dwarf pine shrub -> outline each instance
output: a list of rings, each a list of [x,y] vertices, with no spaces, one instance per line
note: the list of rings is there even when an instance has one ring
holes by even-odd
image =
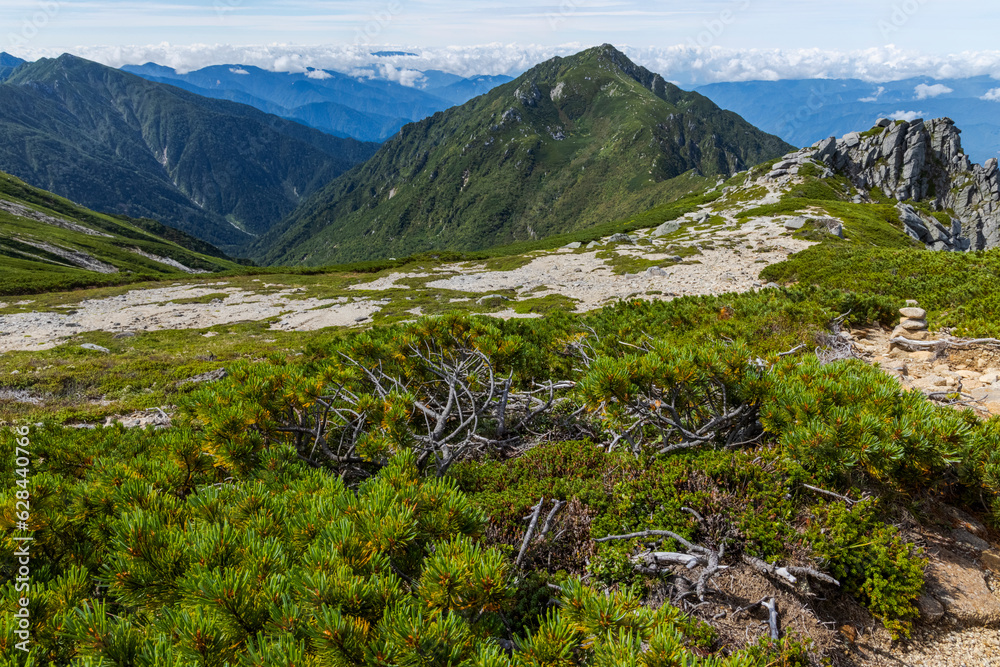
[[[778,658],[794,665],[801,648],[785,643],[725,656],[707,630],[671,607],[649,610],[639,597],[656,579],[636,571],[634,559],[653,539],[594,544],[593,538],[651,529],[672,531],[688,541],[773,563],[823,568],[894,631],[905,632],[919,589],[920,557],[887,525],[891,506],[860,503],[849,508],[803,489],[805,482],[858,498],[861,490],[909,492],[929,488],[978,509],[999,508],[998,424],[937,406],[856,361],[822,365],[809,353],[777,357],[801,341],[814,346],[830,320],[849,312],[860,321],[891,321],[895,301],[804,288],[651,304],[619,304],[586,318],[558,316],[535,322],[501,322],[479,317],[447,317],[343,336],[297,362],[273,359],[232,367],[228,379],[193,391],[175,427],[167,431],[37,429],[32,479],[33,578],[32,615],[37,664],[424,665],[769,664]],[[11,548],[16,507],[11,459],[0,460],[0,539]],[[550,509],[565,503],[552,532],[532,543],[515,563],[531,507]],[[0,653],[7,662],[15,636],[10,613],[2,614]],[[584,575],[619,592],[612,595],[584,586],[572,577]],[[16,592],[7,582],[0,605],[13,610]],[[10,562],[0,562],[4,582],[14,579]]]
[[[83,433],[48,429],[37,440],[47,455],[39,463],[42,474],[61,479],[62,498],[38,507],[38,535],[45,547],[34,555],[32,602],[33,642],[30,664],[16,651],[12,610],[18,596],[10,576],[0,592],[0,665],[170,665],[430,665],[649,664],[764,665],[776,652],[797,655],[795,646],[721,658],[701,658],[716,649],[710,630],[669,607],[653,612],[632,596],[602,594],[573,579],[562,580],[559,604],[529,630],[507,627],[506,615],[514,609],[517,584],[508,557],[478,541],[486,518],[450,480],[420,476],[413,453],[401,453],[356,489],[349,489],[336,475],[302,466],[291,447],[272,447],[245,479],[219,478],[218,468],[209,464],[182,477],[166,455],[176,436],[168,433],[110,431]],[[72,542],[58,542],[50,523],[61,517],[59,531],[76,537]],[[6,495],[0,501],[6,517],[13,500]],[[3,538],[6,548],[14,532],[5,526]],[[82,451],[89,464],[76,466]],[[518,645],[506,643],[513,630]]]

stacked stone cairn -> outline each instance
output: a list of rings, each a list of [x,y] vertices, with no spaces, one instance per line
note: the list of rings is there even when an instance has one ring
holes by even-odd
[[[918,307],[918,303],[912,300],[908,300],[905,307],[899,310],[901,319],[899,324],[892,333],[892,338],[901,337],[913,340],[927,340],[928,334],[927,314],[925,310]]]
[[[899,325],[892,331],[891,338],[903,338],[920,341],[924,341],[930,338],[925,310],[919,307],[916,301],[908,300],[905,307],[899,310],[899,314],[901,318]],[[891,355],[898,358],[904,358],[917,361],[930,361],[936,357],[936,352],[927,350],[909,351],[894,344],[890,344]]]
[[[927,340],[930,335],[927,331],[927,311],[917,305],[916,301],[911,300],[906,302],[906,308],[899,308],[899,326],[892,330],[892,338],[908,338],[911,340]]]

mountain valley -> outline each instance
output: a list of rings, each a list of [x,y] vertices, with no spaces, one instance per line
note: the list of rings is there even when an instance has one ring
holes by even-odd
[[[334,137],[232,102],[209,99],[67,55],[18,67],[0,86],[0,170],[101,212],[153,218],[235,254],[291,211],[302,199],[375,151],[375,145]]]

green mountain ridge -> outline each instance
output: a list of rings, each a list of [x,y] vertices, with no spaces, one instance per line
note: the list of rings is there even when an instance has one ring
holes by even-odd
[[[0,82],[1,82],[7,79],[19,65],[23,64],[25,61],[19,58],[13,56],[5,52],[0,52]]]
[[[238,265],[216,248],[198,239],[149,219],[118,218],[94,212],[65,199],[31,186],[8,174],[0,173],[0,294],[28,293],[44,289],[56,289],[133,282],[139,279],[165,279],[182,275],[236,269]]]
[[[615,48],[605,44],[568,58],[553,58],[477,99],[405,127],[369,161],[338,178],[299,207],[287,220],[253,244],[250,255],[266,263],[312,265],[405,255],[428,250],[474,250],[576,230],[634,214],[788,151],[789,144],[762,132],[698,94],[685,92],[631,61]]]
[[[0,169],[94,209],[110,213],[153,218],[237,254],[248,241],[288,214],[302,199],[345,170],[372,155],[376,146],[329,135],[234,102],[208,99],[69,55],[20,66],[0,87]]]

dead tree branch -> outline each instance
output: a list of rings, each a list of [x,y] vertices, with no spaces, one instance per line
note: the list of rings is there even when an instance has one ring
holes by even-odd
[[[757,558],[745,554],[741,557],[743,562],[759,572],[773,578],[781,579],[790,584],[795,585],[799,581],[796,575],[800,577],[811,577],[822,582],[840,586],[840,582],[830,576],[811,568],[795,566],[778,567]]]
[[[780,624],[777,607],[776,598],[772,597],[766,597],[759,601],[750,605],[737,609],[733,614],[734,617],[742,613],[752,611],[763,607],[768,613],[768,622],[770,635],[772,639],[776,641],[780,639]]]
[[[853,505],[857,502],[845,496],[817,487],[807,484],[802,484],[802,487],[816,493],[837,499],[843,501],[849,505]]]
[[[543,528],[540,534],[540,538],[543,539],[547,536],[553,526],[555,517],[563,508],[567,503],[563,501],[556,500],[552,509],[549,513],[543,525]]]
[[[365,469],[384,464],[358,455],[358,444],[380,431],[390,435],[392,444],[402,442],[416,450],[418,468],[434,470],[439,477],[471,451],[516,446],[523,432],[544,415],[552,411],[561,400],[560,394],[576,385],[570,381],[550,381],[519,392],[514,389],[513,373],[499,378],[490,358],[466,340],[447,341],[427,340],[404,347],[396,359],[384,361],[362,361],[340,352],[345,379],[332,385],[309,403],[288,406],[271,433],[284,434],[293,441],[299,457],[311,466],[334,465],[342,475],[349,471],[365,476]],[[387,426],[386,413],[394,415]]]
[[[645,573],[661,573],[660,566],[681,565],[688,569],[700,566],[704,567],[696,585],[696,592],[699,600],[703,601],[707,587],[712,577],[728,567],[719,564],[725,552],[725,542],[716,551],[693,543],[671,531],[650,530],[632,534],[607,536],[596,540],[596,542],[653,537],[667,537],[680,543],[689,553],[667,552],[647,552],[636,557],[633,562],[636,569]]]
[[[515,567],[520,567],[521,563],[535,532],[544,501],[544,496],[533,508],[533,512],[530,518],[530,522],[525,534],[522,544],[515,563]]]
[[[1000,345],[1000,340],[993,338],[969,339],[961,339],[948,336],[937,340],[925,341],[912,340],[902,337],[897,337],[890,340],[890,346],[898,347],[911,352],[922,351],[931,351],[939,354],[948,349],[966,349],[975,345]]]
[[[770,597],[763,605],[768,612],[768,620],[771,639],[777,642],[780,638],[780,623],[778,614],[776,598]]]
[[[532,513],[523,519],[530,522],[523,539],[522,544],[515,562],[515,566],[520,567],[525,556],[531,548],[532,543],[544,541],[551,532],[555,525],[555,520],[560,511],[567,505],[566,501],[555,500],[539,532],[538,527],[542,509],[545,503],[544,496],[532,509]],[[566,531],[562,531],[549,541],[556,542]]]

